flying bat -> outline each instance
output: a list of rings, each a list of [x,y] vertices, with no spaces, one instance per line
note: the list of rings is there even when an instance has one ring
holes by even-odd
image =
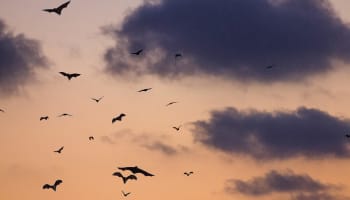
[[[70,2],[69,0],[68,2],[64,3],[61,5],[55,8],[49,9],[44,9],[43,11],[49,12],[49,13],[53,12],[59,15],[61,15],[62,10],[68,6]]]
[[[42,116],[41,118],[40,116],[40,121],[44,120],[48,120],[50,118],[47,116]]]
[[[101,97],[97,99],[95,98],[90,98],[95,101],[97,102],[95,103],[100,103],[98,102],[102,100],[104,96]]]
[[[61,153],[64,148],[64,146],[62,146],[62,147],[55,151],[52,151],[59,154],[61,154]]]
[[[179,131],[181,126],[181,125],[177,127],[173,126],[175,127],[171,127],[177,131]]]
[[[182,54],[181,53],[177,53],[174,55],[175,59],[178,58],[182,57]]]
[[[143,49],[141,49],[135,52],[133,52],[130,54],[136,55],[140,55],[143,51]]]
[[[117,168],[123,171],[128,170],[132,172],[133,174],[140,173],[144,175],[145,176],[154,176],[154,175],[141,169],[136,166],[134,167],[119,167]]]
[[[94,138],[95,137],[91,136],[89,138],[90,142],[92,140],[94,140]]]
[[[264,67],[267,69],[271,69],[275,66],[272,65],[269,65],[269,66]]]
[[[189,175],[193,174],[193,171],[189,171],[191,172],[185,172],[183,173],[187,176],[191,176]]]
[[[68,78],[68,80],[72,80],[70,79],[75,78],[81,75],[82,74],[77,73],[73,73],[59,72],[60,74]]]
[[[127,181],[130,180],[137,180],[137,177],[134,175],[130,175],[126,177],[125,177],[119,172],[115,172],[111,175],[119,177],[123,179],[123,183],[126,184]]]
[[[6,112],[2,109],[0,109],[0,112],[4,112],[2,113]]]
[[[52,185],[47,184],[43,185],[43,187],[41,188],[46,189],[51,189],[55,191],[56,191],[56,187],[62,183],[62,180],[56,180],[54,184]]]
[[[345,137],[350,138],[350,134],[346,134]]]
[[[171,102],[165,105],[168,106],[169,106],[176,103],[179,103],[174,101],[172,102]]]
[[[125,193],[122,189],[122,193],[124,197],[126,197],[132,193],[130,192]]]
[[[112,119],[112,123],[116,122],[117,121],[122,121],[122,118],[126,116],[127,115],[123,113],[122,112],[119,116],[115,117]]]
[[[73,115],[66,113],[64,113],[58,116],[58,117],[71,116]]]
[[[137,92],[146,92],[152,89],[153,88],[144,88],[146,89],[142,89]]]

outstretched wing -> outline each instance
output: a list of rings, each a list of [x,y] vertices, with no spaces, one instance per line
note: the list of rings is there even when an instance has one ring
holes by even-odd
[[[81,75],[81,74],[78,73],[74,73],[69,76],[73,77],[77,77]]]
[[[111,175],[123,178],[125,177],[119,172],[115,172]]]
[[[60,185],[63,181],[59,179],[55,181],[54,186],[56,186]]]
[[[43,9],[43,11],[50,12],[48,13],[55,12],[55,9]]]
[[[65,72],[58,72],[62,75],[67,77],[71,74],[69,74]],[[53,12],[53,11],[52,10],[52,12]]]
[[[154,175],[148,172],[145,172],[147,171],[141,169],[136,166],[137,167],[120,167],[117,169],[124,170],[122,171],[127,170],[128,170],[135,174],[138,173],[140,173],[144,175],[145,176],[154,176]]]
[[[126,180],[137,180],[137,177],[134,175],[130,175],[126,177]]]
[[[63,4],[56,8],[59,10],[61,10],[65,8],[69,5],[70,1],[67,2]]]
[[[42,188],[44,189],[48,189],[52,188],[52,186],[48,184],[45,184],[45,186],[44,184]]]

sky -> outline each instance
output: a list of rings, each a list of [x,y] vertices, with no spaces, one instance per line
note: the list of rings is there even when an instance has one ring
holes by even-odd
[[[0,199],[14,200],[69,199],[165,199],[240,200],[350,200],[350,176],[348,172],[350,165],[350,140],[344,136],[350,131],[350,113],[347,109],[350,98],[349,81],[350,67],[350,2],[346,0],[148,0],[111,1],[73,0],[60,16],[41,10],[56,7],[66,1],[38,1],[0,0],[0,108],[6,112],[0,112]],[[148,177],[137,174],[138,181],[131,180],[124,184],[121,179],[112,175],[119,167],[137,166],[155,175]],[[64,182],[55,191],[42,189],[43,184],[53,184],[58,178]],[[61,71],[82,74],[70,81],[61,75]],[[126,114],[122,121],[112,122],[112,118],[122,113]],[[138,57],[129,53],[144,49]],[[63,113],[70,113],[72,117],[56,117]],[[49,116],[48,121],[39,121],[40,116]],[[123,197],[121,190],[132,193],[127,197]],[[61,154],[52,152],[64,146]],[[99,103],[90,99],[104,97]],[[146,92],[136,92],[145,88],[153,88]],[[190,177],[183,174],[189,171],[194,172]],[[165,105],[173,101],[179,102],[170,106]],[[181,57],[174,59],[176,53],[181,53]],[[173,126],[181,126],[178,132]],[[96,139],[89,142],[89,136]]]

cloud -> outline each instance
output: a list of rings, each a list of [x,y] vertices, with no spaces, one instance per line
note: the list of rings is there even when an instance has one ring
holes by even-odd
[[[118,27],[109,26],[104,29],[115,41],[115,46],[106,50],[104,57],[107,64],[106,71],[110,74],[114,75],[137,74],[152,74],[160,77],[175,78],[196,74],[218,76],[228,79],[237,79],[243,81],[259,81],[264,82],[297,80],[332,70],[332,60],[339,60],[349,63],[350,53],[350,29],[337,15],[331,6],[328,0],[251,0],[247,1],[235,0],[161,0],[157,3],[146,1],[139,7],[126,16],[122,24]],[[142,55],[137,57],[130,55],[130,52],[141,48],[145,49]],[[173,55],[177,52],[181,52],[184,56],[175,64]],[[265,70],[266,65],[276,65],[272,70]]]
[[[253,110],[240,111],[234,108],[230,108],[220,111],[212,111],[210,121],[198,121],[194,122],[193,134],[196,140],[207,146],[224,152],[249,156],[257,160],[286,159],[298,157],[313,158],[317,159],[327,157],[348,158],[350,155],[349,141],[344,137],[345,132],[350,129],[350,125],[349,120],[341,119],[319,110],[301,107],[296,110],[288,112],[287,111],[265,112]]]
[[[291,200],[349,200],[350,198],[347,197],[334,195],[326,193],[322,193],[308,194],[301,193],[297,195],[294,195]]]
[[[159,151],[165,154],[170,156],[173,155],[177,154],[179,152],[176,149],[162,142],[159,141],[155,141],[149,144],[146,144],[148,143],[141,145],[144,147],[149,150],[153,151],[156,150],[154,151]]]
[[[47,58],[43,55],[40,43],[36,40],[28,38],[23,34],[16,35],[7,30],[9,29],[4,22],[0,18],[0,94],[5,95],[12,95],[17,93],[29,82],[35,78],[34,72],[36,68],[40,68],[47,67]]]
[[[273,193],[287,193],[302,192],[315,193],[327,191],[335,188],[335,186],[329,184],[325,184],[313,179],[310,176],[297,174],[290,170],[288,172],[282,173],[272,170],[266,174],[262,177],[255,177],[248,181],[237,180],[235,179],[229,180],[226,188],[226,192],[233,193],[237,192],[246,195],[254,196],[258,196],[265,195]]]

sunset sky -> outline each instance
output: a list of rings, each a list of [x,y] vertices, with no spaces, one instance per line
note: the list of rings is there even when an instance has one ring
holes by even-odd
[[[350,200],[350,139],[344,136],[350,133],[350,24],[350,0],[112,0],[72,0],[61,16],[41,10],[56,7],[65,2],[57,0],[47,1],[0,0],[0,108],[6,112],[0,112],[0,200],[61,200],[65,199],[104,200],[126,199],[215,200]],[[153,178],[137,174],[138,180],[123,184],[121,179],[112,175],[119,167],[136,166],[155,174]],[[41,189],[45,183],[53,184],[58,178],[64,181],[55,191]],[[81,73],[82,75],[69,81],[58,72]],[[112,124],[112,118],[124,112],[126,117]],[[140,49],[144,51],[138,56],[129,54]],[[56,117],[63,113],[69,113],[73,117]],[[48,121],[39,121],[40,116],[49,116]],[[61,154],[53,153],[62,146],[65,146]],[[193,175],[187,177],[182,173],[193,170]],[[123,197],[121,190],[132,193],[127,197]],[[98,104],[92,98],[104,97]],[[145,88],[153,88],[146,92],[136,92]],[[178,132],[171,127],[182,125]],[[175,53],[181,53],[182,57],[175,59]],[[173,101],[179,102],[170,106],[165,105]],[[95,141],[89,141],[89,136],[94,136]]]

